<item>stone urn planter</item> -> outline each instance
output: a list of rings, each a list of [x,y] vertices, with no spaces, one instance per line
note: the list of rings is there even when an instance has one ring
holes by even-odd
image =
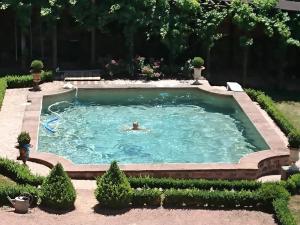
[[[195,81],[194,81],[193,85],[199,85],[202,84],[198,81],[205,78],[202,75],[202,71],[206,68],[202,65],[204,65],[204,60],[200,57],[195,57],[192,62],[193,67],[194,71],[193,77]]]
[[[20,133],[17,139],[18,143],[19,155],[18,159],[21,159],[25,165],[29,157],[29,153],[31,145],[30,144],[31,138],[28,132],[24,132],[24,131]]]
[[[288,138],[290,153],[289,159],[292,167],[296,167],[295,163],[299,160],[300,146],[300,134],[296,131],[292,132],[288,135]]]
[[[42,61],[38,60],[33,60],[31,64],[30,71],[32,75],[33,79],[33,90],[35,91],[39,91],[41,90],[39,84],[41,81],[41,74],[43,70],[44,66]]]

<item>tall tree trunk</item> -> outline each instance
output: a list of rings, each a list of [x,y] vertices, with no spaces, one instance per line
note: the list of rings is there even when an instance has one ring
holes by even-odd
[[[21,68],[24,72],[26,69],[26,62],[27,56],[26,41],[26,37],[25,33],[22,29],[21,27]]]
[[[206,75],[207,79],[210,78],[211,73],[210,75],[211,70],[210,72],[211,57],[211,47],[209,46],[207,47],[206,58]]]
[[[40,51],[41,59],[44,59],[44,39],[42,27],[42,23],[40,19],[39,25],[40,39]]]
[[[55,23],[52,28],[52,66],[54,70],[57,68],[57,24]]]
[[[17,63],[18,59],[18,40],[17,25],[17,21],[15,18],[14,25],[14,32],[15,46],[15,60]]]
[[[91,55],[91,66],[94,66],[95,65],[96,51],[96,41],[95,43],[96,30],[97,29],[93,28],[91,30],[91,47],[90,51]]]
[[[244,46],[243,49],[243,70],[242,81],[244,86],[246,85],[247,81],[247,77],[248,61],[249,48],[248,46]]]
[[[129,30],[124,30],[125,38],[126,38],[126,42],[128,49],[128,57],[129,73],[133,78],[134,76],[134,66],[133,62],[134,48],[134,33],[132,29],[127,29]]]
[[[33,45],[32,47],[33,43],[32,36],[33,38],[32,31],[32,25],[30,20],[29,30],[30,36],[30,57],[32,60],[33,54]]]

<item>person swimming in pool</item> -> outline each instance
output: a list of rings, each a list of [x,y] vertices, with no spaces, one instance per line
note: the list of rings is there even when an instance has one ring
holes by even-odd
[[[137,121],[133,122],[132,127],[133,128],[126,129],[126,131],[135,130],[136,131],[140,130],[141,131],[147,131],[148,129],[141,128],[140,129],[139,124]]]

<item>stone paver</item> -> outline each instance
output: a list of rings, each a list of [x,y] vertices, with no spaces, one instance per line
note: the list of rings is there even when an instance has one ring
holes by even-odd
[[[122,211],[118,213],[110,213],[107,211],[102,211],[98,209],[94,210],[94,207],[97,203],[91,190],[78,190],[77,202],[75,203],[76,207],[75,211],[60,215],[48,213],[36,208],[32,209],[29,214],[15,214],[11,208],[7,209],[0,209],[0,225],[12,225],[16,224],[37,225],[51,225],[55,224],[74,225],[97,225],[101,224],[110,225],[181,225],[185,224],[200,225],[238,225],[242,224],[253,225],[274,225],[276,224],[272,215],[262,212],[239,210],[228,211],[216,210],[205,210],[195,209],[191,210],[185,209],[166,209],[162,208],[152,209],[133,209],[126,211]]]

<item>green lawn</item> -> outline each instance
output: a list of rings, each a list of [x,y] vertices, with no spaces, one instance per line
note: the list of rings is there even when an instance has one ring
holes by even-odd
[[[289,119],[296,128],[300,131],[300,100],[299,102],[291,101],[277,101],[276,104],[279,110],[282,111],[287,118],[288,119]]]
[[[300,195],[295,195],[293,196],[292,196],[290,201],[289,203],[289,207],[294,216],[295,219],[297,223],[298,224],[300,225]]]
[[[0,174],[0,185],[7,185],[12,186],[10,185],[15,185],[16,183],[7,177],[4,176]]]

